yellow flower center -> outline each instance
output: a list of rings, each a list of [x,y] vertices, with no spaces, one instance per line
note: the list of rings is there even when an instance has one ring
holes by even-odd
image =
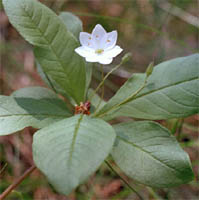
[[[102,49],[98,49],[94,51],[96,52],[94,53],[101,54],[105,51]]]

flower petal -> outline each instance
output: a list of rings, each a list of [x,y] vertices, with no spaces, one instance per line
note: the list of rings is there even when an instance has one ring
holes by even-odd
[[[92,56],[86,57],[86,61],[89,62],[98,62],[98,56],[95,55],[95,56],[90,57]]]
[[[80,36],[79,37],[81,45],[89,48],[93,48],[93,46],[91,38],[92,38],[91,35],[91,34],[84,32],[80,32]]]
[[[92,57],[94,55],[95,57],[95,53],[90,50],[89,49],[84,47],[85,46],[82,46],[75,49],[76,54],[77,52],[80,56],[85,57]]]
[[[123,49],[116,45],[115,47],[109,50],[105,50],[104,55],[106,57],[112,57],[110,58],[115,57],[123,51]]]
[[[104,49],[109,49],[113,48],[116,44],[117,40],[117,35],[118,37],[117,31],[113,31],[108,33],[107,32],[107,37],[105,41],[103,42],[105,42],[104,47]]]
[[[113,58],[109,58],[104,56],[100,56],[98,59],[98,62],[101,64],[105,64],[103,65],[107,64],[110,64],[113,60]]]
[[[91,35],[93,43],[94,47],[95,45],[95,49],[97,49],[101,48],[100,44],[101,45],[103,41],[102,41],[103,39],[106,35],[107,34],[104,28],[99,24],[97,24],[93,30]]]

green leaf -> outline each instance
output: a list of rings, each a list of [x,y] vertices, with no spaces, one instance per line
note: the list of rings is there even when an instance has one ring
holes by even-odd
[[[108,155],[112,148],[115,138],[115,133],[112,127],[108,124],[102,120],[98,119],[91,118],[85,115],[77,115],[70,118],[66,119],[44,128],[34,134],[33,143],[33,157],[36,165],[47,177],[50,182],[56,189],[59,192],[67,195],[76,187],[88,178],[100,165],[103,161]]]
[[[135,180],[141,183],[152,187],[163,188],[171,187],[186,183],[192,180],[194,175],[193,174],[189,158],[186,152],[183,151],[176,140],[174,136],[170,135],[168,130],[157,123],[152,122],[148,121],[142,121],[138,122],[122,123],[114,126],[117,136],[115,144],[112,153],[113,158],[119,167],[129,176]]]
[[[50,76],[51,75],[46,74],[41,67],[41,66],[37,61],[36,64],[37,71],[44,82],[56,93],[60,94],[64,97],[71,100],[72,103],[71,97],[69,96],[68,95],[65,90],[60,87],[59,86]]]
[[[0,0],[0,10],[2,10],[3,9],[2,0]]]
[[[62,21],[63,21],[66,26],[68,31],[69,31],[78,39],[79,39],[79,35],[82,30],[82,21],[76,16],[69,12],[61,12],[59,16]]]
[[[94,65],[93,63],[88,63],[87,61],[86,66],[86,88],[87,92],[86,90],[87,93],[92,79],[92,73]]]
[[[69,12],[61,12],[61,14],[59,16],[60,18],[64,23],[68,31],[70,31],[77,39],[79,42],[79,35],[83,30],[82,23],[80,19],[76,16]],[[86,92],[89,86],[91,81],[92,73],[93,63],[87,63],[86,61]]]
[[[48,8],[37,1],[33,0],[3,0],[4,7],[10,21],[13,25],[27,41],[36,46],[34,52],[37,60],[40,64],[45,73],[49,75],[58,85],[66,91],[68,95],[72,96],[74,100],[78,103],[81,101],[84,101],[85,94],[86,80],[86,74],[85,63],[84,59],[75,53],[74,49],[78,47],[79,44],[75,37],[67,30],[62,20],[53,12]]]
[[[121,106],[116,106],[121,102],[128,98],[128,97],[142,86],[144,82],[144,75],[138,74],[134,74],[105,106],[98,114],[97,116],[105,119],[111,117],[108,115],[112,115],[111,118],[118,116],[126,116],[145,119],[159,119],[180,118],[192,115],[199,112],[199,54],[194,54],[190,56],[173,59],[162,63],[154,67],[153,73],[151,75],[148,79],[147,84],[144,89],[133,98],[127,103]]]
[[[138,73],[134,73],[133,76],[128,79],[128,80],[106,104],[97,114],[97,116],[102,117],[107,120],[108,120],[121,115],[121,106],[117,106],[132,94],[134,93],[143,85],[145,77],[145,74]]]
[[[42,128],[52,123],[71,116],[64,102],[60,99],[51,91],[47,89],[38,87],[23,88],[17,91],[12,94],[12,96],[0,96],[0,135],[7,135],[15,132],[21,130],[26,127],[31,126],[35,128]]]
[[[56,94],[51,90],[43,87],[39,87],[35,86],[36,87],[30,87],[22,88],[13,92],[11,95],[12,97],[19,98],[29,98],[38,99],[36,100],[47,98],[52,99],[56,99],[57,101],[58,97],[57,94]]]
[[[98,109],[98,110],[102,108],[106,103],[105,101],[100,98],[102,97],[99,97],[99,95],[95,93],[95,92],[91,87],[88,91],[88,99],[91,99],[91,105],[95,107],[94,108],[95,110],[100,102],[100,105]],[[94,113],[94,110],[93,111]]]

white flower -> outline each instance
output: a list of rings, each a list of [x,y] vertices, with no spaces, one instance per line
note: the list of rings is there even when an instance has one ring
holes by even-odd
[[[102,64],[110,64],[112,61],[114,56],[115,57],[123,51],[120,47],[116,45],[117,37],[117,31],[114,31],[107,33],[104,29],[100,24],[97,24],[93,30],[91,34],[84,32],[80,32],[80,42],[82,46],[79,47],[75,49],[75,52],[79,54],[80,56],[85,57],[86,61],[89,62],[98,62]]]

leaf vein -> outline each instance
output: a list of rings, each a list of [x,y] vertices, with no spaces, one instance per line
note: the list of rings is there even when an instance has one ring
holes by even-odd
[[[124,142],[125,142],[135,147],[141,151],[149,155],[155,160],[162,164],[168,168],[174,171],[177,171],[178,173],[179,170],[175,168],[174,167],[169,165],[166,163],[165,163],[161,160],[155,156],[150,153],[150,152],[135,144],[131,142],[130,142],[123,138],[119,136],[116,137],[118,138]]]
[[[0,118],[6,117],[10,117],[14,116],[12,117],[17,116],[42,116],[57,117],[67,117],[68,115],[67,114],[63,115],[59,114],[61,115],[52,114],[54,115],[42,113],[41,114],[33,113],[24,113],[22,114],[14,114],[4,115],[0,115]]]
[[[74,149],[77,137],[78,131],[80,127],[80,124],[82,120],[84,115],[82,114],[81,114],[75,127],[73,136],[71,146],[70,147],[70,151],[68,159],[68,163],[69,163],[68,167],[72,167],[70,165],[72,160],[73,152],[74,154]]]
[[[199,96],[199,95],[195,94],[196,93],[191,92],[188,90],[181,87],[178,88],[182,90],[185,92],[190,95],[194,96],[198,98]]]
[[[165,97],[174,103],[178,105],[190,108],[198,108],[195,106],[189,106],[185,104],[180,103],[176,100],[173,99],[165,93],[164,92],[160,92],[160,94],[164,95]]]

